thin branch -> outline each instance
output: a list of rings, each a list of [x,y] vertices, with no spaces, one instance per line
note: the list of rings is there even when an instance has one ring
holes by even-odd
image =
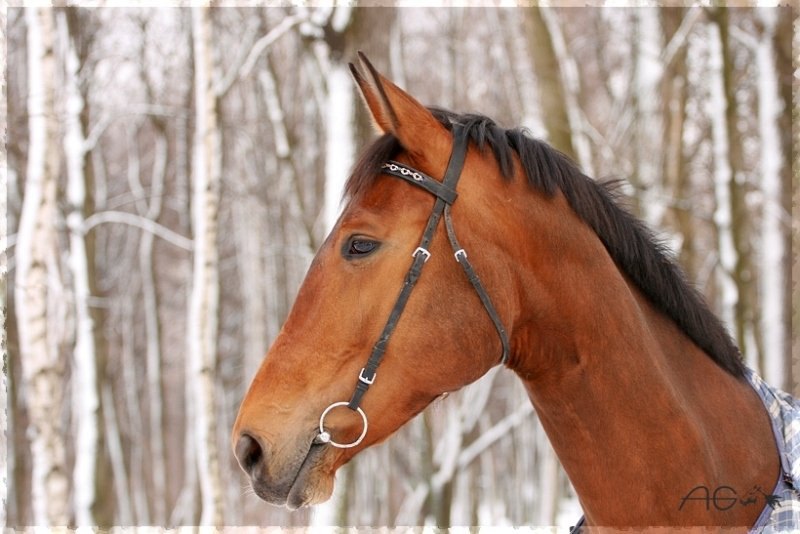
[[[160,117],[169,117],[182,118],[188,116],[189,110],[183,107],[148,104],[133,104],[126,107],[125,111],[113,116],[108,114],[103,115],[92,128],[84,141],[82,148],[85,154],[94,149],[99,139],[113,122],[121,118],[133,115],[146,115]]]
[[[87,233],[97,225],[105,223],[119,223],[137,227],[145,231],[149,232],[182,249],[189,251],[193,250],[193,244],[192,240],[177,233],[151,220],[132,213],[117,211],[106,211],[93,214],[85,220],[82,229],[83,233]]]
[[[226,74],[222,78],[217,81],[214,92],[218,98],[222,98],[230,89],[235,81],[239,78],[239,71],[249,55],[246,55],[247,48],[253,46],[253,42],[260,27],[260,22],[258,18],[253,18],[245,30],[236,53],[233,61]]]
[[[692,7],[682,21],[680,25],[673,35],[671,40],[665,47],[661,55],[661,59],[665,67],[670,65],[680,49],[686,46],[689,34],[695,25],[704,13],[702,9],[697,7]]]
[[[509,433],[509,431],[518,426],[533,412],[533,404],[527,403],[519,407],[516,411],[502,419],[468,446],[459,452],[457,460],[457,467],[462,470],[488,449]],[[408,520],[411,511],[418,510],[433,488],[439,489],[452,479],[455,469],[446,474],[441,467],[433,476],[430,483],[426,481],[418,484],[412,491],[408,492],[398,514],[398,519]]]
[[[280,23],[254,44],[247,57],[238,71],[238,78],[241,79],[246,77],[254,67],[255,63],[263,51],[280,37],[299,24],[306,21],[306,17],[299,15],[293,15],[283,19]],[[218,89],[217,94],[221,94]]]
[[[99,139],[109,126],[113,119],[109,114],[105,113],[91,129],[88,135],[84,140],[82,147],[84,154],[93,150],[96,146]]]
[[[750,52],[755,52],[758,48],[760,44],[757,38],[746,31],[733,25],[730,29],[730,33],[731,37],[744,46],[749,49]]]
[[[461,451],[458,457],[458,468],[464,469],[483,452],[489,448],[503,437],[507,435],[509,431],[518,426],[533,412],[533,406],[529,403],[525,403],[513,413],[505,417],[488,430],[482,433],[481,436]]]

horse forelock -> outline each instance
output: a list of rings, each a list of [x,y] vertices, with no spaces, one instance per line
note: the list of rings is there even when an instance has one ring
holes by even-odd
[[[429,108],[438,121],[450,130],[457,123],[465,127],[473,144],[483,153],[491,152],[505,181],[514,177],[514,157],[518,158],[529,185],[549,196],[561,191],[572,209],[597,235],[616,264],[655,306],[674,321],[680,329],[721,367],[733,375],[742,378],[744,374],[744,365],[739,351],[722,323],[710,309],[701,295],[687,280],[666,246],[656,238],[652,231],[620,205],[613,182],[601,183],[585,175],[567,156],[540,140],[531,137],[524,128],[504,129],[489,118],[479,114],[459,114],[439,108]],[[404,148],[392,134],[385,134],[364,149],[356,163],[345,188],[345,197],[353,199],[372,187],[381,173],[381,167],[385,161],[396,157]]]

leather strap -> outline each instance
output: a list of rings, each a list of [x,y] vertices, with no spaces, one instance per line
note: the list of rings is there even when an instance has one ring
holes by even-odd
[[[455,190],[451,189],[441,182],[437,181],[429,176],[413,169],[401,163],[391,160],[383,164],[382,169],[383,173],[405,180],[414,185],[422,188],[450,205],[454,203],[458,196]]]
[[[478,294],[501,339],[503,350],[501,362],[506,363],[509,352],[507,334],[498,315],[472,266],[468,261],[466,253],[460,246],[455,235],[449,208],[457,199],[456,187],[465,161],[468,145],[467,130],[460,125],[454,125],[453,130],[453,147],[442,182],[436,180],[427,175],[396,161],[389,161],[383,165],[382,172],[402,179],[427,191],[437,198],[424,230],[419,245],[413,254],[413,261],[406,275],[400,293],[378,340],[375,344],[365,366],[361,371],[352,396],[347,405],[351,410],[357,410],[364,395],[375,380],[378,368],[385,354],[388,343],[397,325],[411,293],[421,274],[422,269],[430,256],[429,247],[439,222],[444,214],[447,233],[457,261],[461,264],[468,278]]]
[[[485,290],[477,274],[468,259],[467,253],[461,246],[457,239],[451,217],[449,207],[445,208],[444,218],[448,237],[452,247],[456,261],[461,265],[468,279],[477,293],[501,340],[502,349],[501,364],[507,363],[509,352],[509,342],[507,334],[498,313],[494,307],[488,294]]]

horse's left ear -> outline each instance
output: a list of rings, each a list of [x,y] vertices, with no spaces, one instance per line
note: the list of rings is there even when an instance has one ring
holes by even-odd
[[[351,63],[350,69],[375,123],[381,132],[393,134],[400,142],[402,146],[416,158],[424,160],[432,166],[432,171],[441,166],[446,165],[446,159],[452,143],[452,137],[449,131],[433,116],[431,112],[409,94],[381,75],[369,61],[363,53],[358,52],[361,70]],[[444,164],[439,162],[438,154],[445,154]]]

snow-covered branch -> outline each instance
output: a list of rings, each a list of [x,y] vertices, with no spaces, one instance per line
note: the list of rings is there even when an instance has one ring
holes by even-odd
[[[503,437],[507,435],[511,430],[518,426],[527,419],[529,415],[533,413],[533,408],[532,404],[522,404],[516,411],[502,419],[488,430],[482,433],[481,436],[461,451],[458,457],[458,465],[459,469],[464,469],[482,453],[492,446]]]
[[[260,24],[258,17],[253,17],[244,31],[243,35],[233,60],[226,74],[219,79],[215,85],[215,93],[217,98],[221,98],[229,91],[233,84],[239,77],[239,71],[245,60],[245,58],[249,56],[246,52],[249,47],[252,51],[253,42],[259,29]]]
[[[663,50],[661,57],[662,62],[666,66],[670,64],[676,56],[679,50],[687,45],[688,37],[695,25],[703,15],[703,9],[698,7],[691,7],[682,21],[680,25],[668,43]],[[660,74],[663,74],[663,69]]]
[[[119,223],[137,227],[145,231],[149,232],[182,249],[189,251],[193,250],[193,245],[192,240],[181,235],[151,220],[132,213],[117,211],[96,212],[85,220],[82,229],[84,233],[87,233],[97,225],[105,223]]]
[[[138,103],[126,107],[124,112],[114,115],[106,113],[92,126],[84,141],[82,149],[86,154],[95,148],[99,140],[111,125],[117,120],[134,115],[146,115],[158,117],[162,117],[183,118],[188,116],[189,110],[179,107],[173,106]]]
[[[306,20],[304,16],[298,15],[293,15],[283,19],[280,23],[257,41],[253,46],[239,70],[239,78],[245,77],[249,74],[258,58],[265,49],[294,27]]]

